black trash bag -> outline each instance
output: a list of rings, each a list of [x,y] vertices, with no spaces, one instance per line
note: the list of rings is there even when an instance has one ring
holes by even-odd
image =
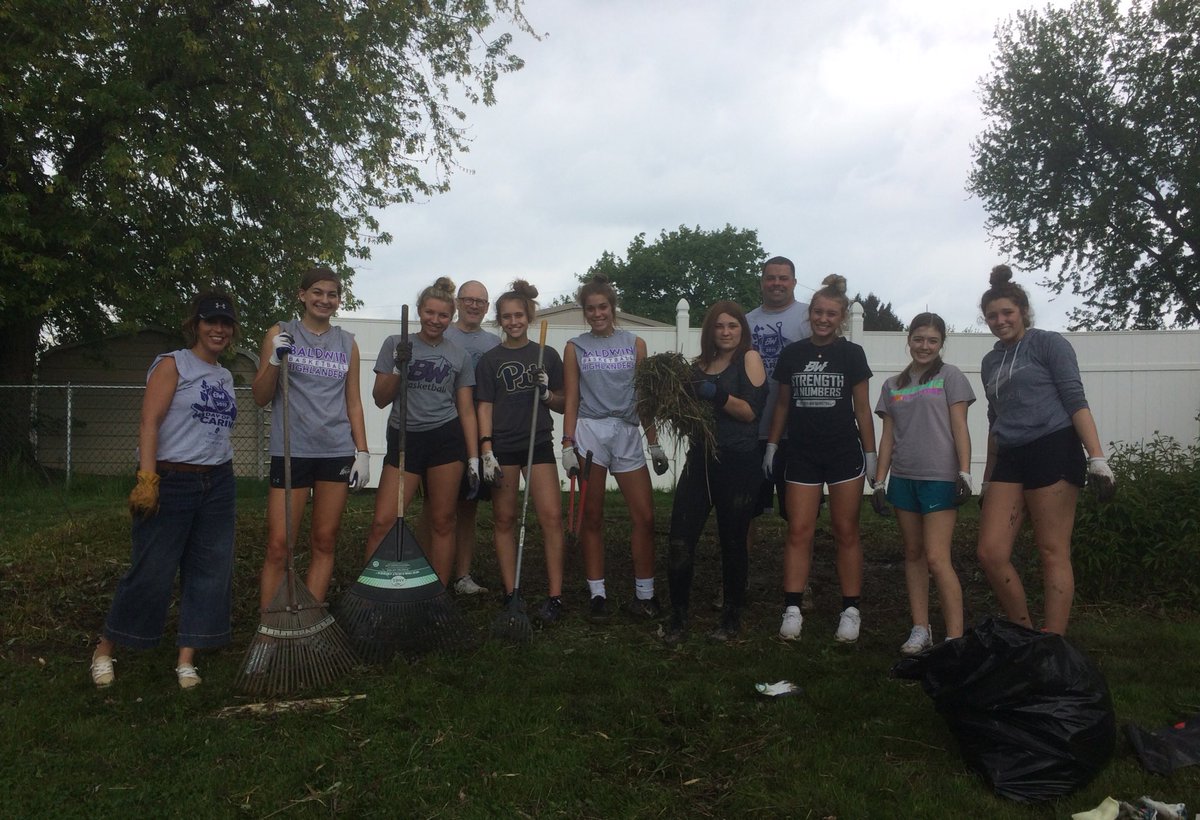
[[[1117,727],[1106,680],[1084,654],[1058,635],[1038,632],[1004,620],[988,618],[959,639],[947,641],[893,666],[893,676],[919,681],[954,734],[966,763],[984,777],[998,795],[1021,802],[1034,802],[1070,794],[1090,781],[1112,759]]]
[[[1132,723],[1126,724],[1126,732],[1140,763],[1147,771],[1167,777],[1179,768],[1200,763],[1200,713],[1182,722],[1150,733]]]

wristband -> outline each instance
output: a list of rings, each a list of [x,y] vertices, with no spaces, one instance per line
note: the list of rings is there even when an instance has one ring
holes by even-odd
[[[493,443],[493,436],[484,436],[479,439],[479,445],[481,446],[486,443]]]

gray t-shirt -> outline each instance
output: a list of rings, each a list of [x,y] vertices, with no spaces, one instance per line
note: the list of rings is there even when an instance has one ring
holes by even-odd
[[[476,374],[476,400],[492,404],[492,423],[493,451],[500,453],[524,452],[528,447],[535,382],[531,370],[537,363],[539,347],[537,343],[530,342],[520,348],[513,349],[500,345],[487,352],[480,361]],[[563,383],[563,367],[561,358],[554,348],[547,347],[544,352],[542,365],[548,374],[550,390],[561,391]],[[537,405],[538,415],[535,444],[551,443],[554,423],[549,408],[539,400]]]
[[[637,337],[631,332],[616,328],[610,336],[600,337],[588,332],[571,339],[568,343],[576,347],[576,357],[580,375],[579,383],[580,395],[578,417],[595,419],[618,418],[634,425],[641,424],[637,415],[634,382],[637,350],[636,345]]]
[[[178,376],[178,382],[166,415],[159,428],[156,460],[203,465],[222,464],[233,459],[233,448],[230,441],[230,433],[237,415],[237,409],[231,372],[218,364],[210,364],[200,359],[187,348],[157,356],[147,372],[147,380],[165,357],[174,358]]]
[[[355,453],[346,403],[346,384],[349,377],[354,335],[334,325],[323,334],[316,334],[305,328],[299,319],[280,323],[280,328],[292,334],[293,344],[287,362],[289,376],[290,436],[291,456],[305,458],[329,458],[351,456]],[[282,419],[282,389],[278,386],[272,404],[270,455],[283,456]]]
[[[410,335],[413,351],[408,371],[407,410],[406,431],[413,432],[432,430],[458,417],[456,398],[458,388],[475,386],[474,371],[470,364],[470,358],[465,350],[446,338],[436,345],[430,345],[418,335]],[[392,335],[386,339],[380,349],[374,368],[375,373],[390,374],[394,372],[394,352],[401,335]],[[399,406],[393,402],[388,425],[399,430]]]
[[[760,354],[766,371],[768,391],[765,405],[759,423],[759,439],[767,438],[776,400],[779,384],[772,377],[780,355],[787,345],[812,336],[808,316],[809,307],[807,303],[796,301],[784,309],[775,311],[761,306],[747,313],[753,348]]]
[[[981,377],[987,398],[990,430],[1000,445],[1010,447],[1026,444],[1071,425],[1073,413],[1089,406],[1084,393],[1075,351],[1066,339],[1056,332],[1028,328],[1020,341],[1007,347],[1000,341],[982,358]]]
[[[936,481],[955,481],[959,467],[950,418],[950,406],[960,402],[974,403],[975,396],[966,376],[954,365],[943,363],[939,373],[923,384],[910,383],[902,389],[897,387],[898,374],[886,379],[874,412],[881,417],[891,417],[894,443],[891,466],[891,476],[913,480]]]
[[[500,344],[501,340],[497,334],[481,328],[475,331],[469,332],[464,331],[453,324],[444,331],[445,337],[462,348],[469,354],[472,371],[476,368],[483,354]]]

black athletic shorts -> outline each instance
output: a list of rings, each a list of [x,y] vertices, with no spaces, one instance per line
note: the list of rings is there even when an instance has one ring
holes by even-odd
[[[494,451],[494,455],[501,466],[525,466],[529,455],[527,448],[519,451]],[[557,463],[552,442],[548,441],[534,445],[533,464],[553,464]]]
[[[455,462],[466,462],[467,454],[463,430],[459,419],[455,418],[441,426],[427,431],[408,431],[406,435],[405,472],[422,476],[428,469]],[[399,456],[399,430],[389,425],[387,432],[387,452],[384,463],[398,468]]]
[[[865,457],[860,443],[856,440],[852,446],[830,451],[810,450],[806,448],[796,448],[789,451],[786,463],[785,476],[787,482],[806,485],[834,485],[853,480],[865,475]]]
[[[354,460],[354,456],[325,458],[291,458],[291,485],[293,489],[313,487],[315,481],[348,483]],[[272,456],[270,466],[270,486],[274,488],[284,488],[283,458],[279,456]]]
[[[990,481],[1021,484],[1025,490],[1044,488],[1063,480],[1080,487],[1085,485],[1087,463],[1082,444],[1073,426],[1068,426],[1023,445],[998,448]]]

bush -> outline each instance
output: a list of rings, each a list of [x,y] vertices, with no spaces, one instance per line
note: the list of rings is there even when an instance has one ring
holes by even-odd
[[[1117,480],[1117,496],[1109,503],[1101,505],[1089,491],[1081,494],[1074,539],[1074,563],[1081,583],[1088,595],[1133,602],[1155,597],[1166,603],[1195,608],[1200,589],[1200,448],[1194,443],[1187,447],[1156,432],[1153,440],[1116,446],[1108,459]]]

